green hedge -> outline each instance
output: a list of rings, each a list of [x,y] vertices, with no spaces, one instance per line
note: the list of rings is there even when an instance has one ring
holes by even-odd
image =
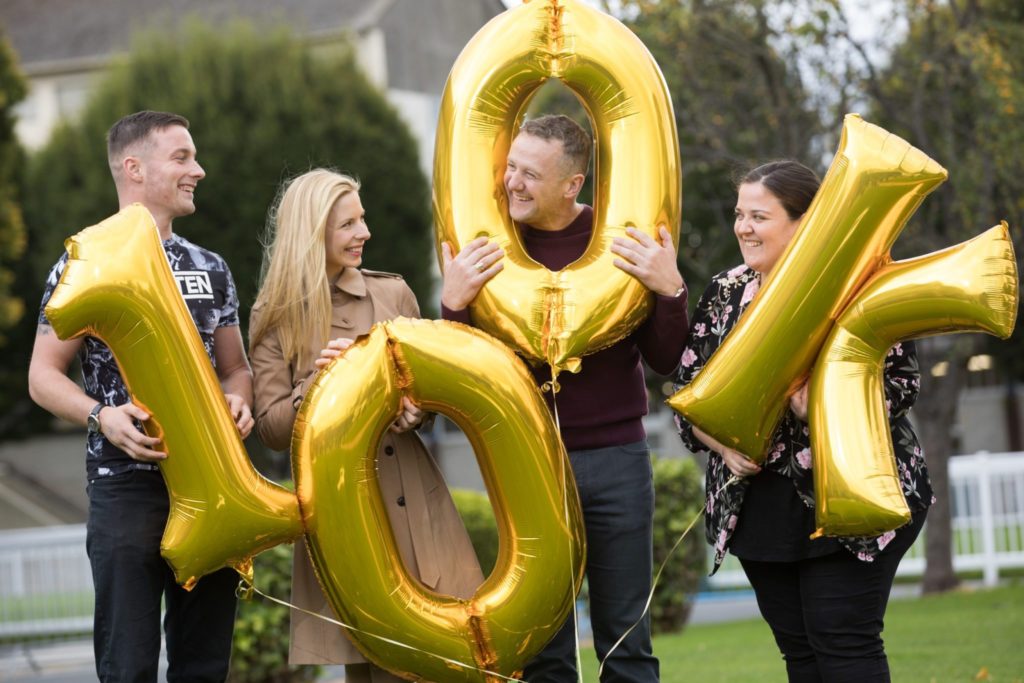
[[[702,508],[704,503],[701,471],[691,458],[661,458],[654,456],[652,460],[655,486],[654,545],[654,566],[655,572],[665,559],[673,545]],[[652,629],[654,633],[669,633],[683,630],[691,612],[693,600],[706,567],[706,546],[702,517],[694,525],[668,562],[658,584],[652,604]]]
[[[235,626],[229,683],[295,683],[315,680],[321,668],[312,666],[288,666],[289,619],[288,608],[255,595],[251,600],[240,600]],[[287,601],[291,594],[292,545],[282,545],[263,552],[254,559],[254,574],[256,585],[263,593]],[[303,551],[301,539],[295,547]]]

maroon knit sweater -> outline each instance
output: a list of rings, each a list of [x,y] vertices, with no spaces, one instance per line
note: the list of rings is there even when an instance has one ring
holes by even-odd
[[[648,412],[648,402],[641,360],[641,356],[655,372],[666,376],[675,371],[688,336],[687,297],[685,293],[678,298],[656,295],[653,313],[633,334],[610,347],[583,357],[581,371],[576,374],[564,372],[559,375],[561,390],[556,397],[562,437],[568,451],[621,445],[645,439],[641,418]],[[570,225],[560,231],[542,231],[527,225],[519,226],[525,249],[530,256],[550,270],[559,270],[576,260],[585,252],[591,236],[593,211],[588,205]],[[453,311],[442,306],[443,319],[472,324],[469,309]],[[531,370],[538,386],[551,379],[547,365],[531,366]],[[552,394],[544,393],[548,404],[552,406]]]

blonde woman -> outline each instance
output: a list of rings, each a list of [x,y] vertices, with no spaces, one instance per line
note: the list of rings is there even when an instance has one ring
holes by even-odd
[[[296,411],[317,371],[376,323],[400,316],[419,317],[416,297],[400,276],[360,269],[364,249],[370,237],[356,179],[325,169],[315,169],[285,183],[267,221],[272,234],[265,254],[262,281],[250,322],[250,353],[254,371],[256,430],[261,441],[274,450],[288,449]],[[383,439],[377,461],[379,480],[394,535],[404,563],[425,585],[440,593],[469,598],[483,579],[476,555],[439,470],[413,429],[422,421],[422,411],[407,400],[403,413]],[[295,664],[345,663],[348,683],[401,680],[366,662],[338,626],[293,610],[289,662]],[[296,545],[292,600],[295,605],[334,617],[317,582],[305,549]]]

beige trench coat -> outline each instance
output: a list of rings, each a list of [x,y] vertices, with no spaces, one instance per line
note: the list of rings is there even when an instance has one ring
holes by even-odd
[[[378,456],[379,480],[391,525],[403,560],[408,570],[432,590],[462,598],[470,598],[483,579],[475,552],[436,463],[414,431],[401,434],[386,432]],[[316,372],[314,366],[298,368],[284,359],[276,333],[271,332],[250,352],[254,373],[256,430],[261,441],[274,450],[287,450],[297,409]],[[400,317],[420,317],[414,294],[398,275],[345,268],[332,288],[332,314],[330,338],[354,338],[368,332],[374,323]],[[292,610],[289,662],[293,664],[359,663],[366,661],[338,626]],[[336,619],[318,583],[305,548],[297,543],[293,568],[292,600],[293,604]]]

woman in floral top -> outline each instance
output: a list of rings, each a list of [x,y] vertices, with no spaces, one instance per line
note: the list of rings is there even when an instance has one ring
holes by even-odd
[[[879,537],[809,538],[815,527],[806,383],[791,397],[790,409],[775,432],[772,447],[762,467],[678,417],[681,438],[690,451],[710,450],[706,476],[706,534],[715,551],[715,571],[728,550],[738,557],[754,589],[762,615],[769,624],[785,660],[790,681],[889,681],[889,672],[881,636],[885,607],[898,563],[920,532],[932,495],[921,448],[906,416],[919,391],[919,374],[914,344],[906,341],[891,348],[885,363],[885,390],[900,481],[914,518],[907,526]],[[688,385],[726,338],[793,237],[820,184],[813,171],[794,161],[774,161],[752,170],[739,182],[734,229],[745,264],[715,276],[699,301],[692,320],[690,338],[681,360],[677,386]],[[739,481],[725,486],[734,475]]]

